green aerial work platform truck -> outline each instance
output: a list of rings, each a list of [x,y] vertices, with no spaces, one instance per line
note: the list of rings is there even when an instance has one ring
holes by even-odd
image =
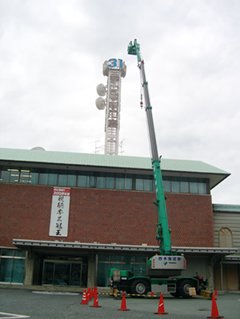
[[[202,276],[184,277],[180,277],[182,270],[186,269],[186,260],[184,256],[177,254],[177,251],[172,249],[171,242],[171,230],[169,229],[161,169],[161,158],[159,158],[158,153],[151,106],[148,88],[148,84],[145,73],[144,62],[141,57],[140,46],[135,38],[133,44],[131,40],[128,47],[128,54],[137,56],[139,70],[140,70],[141,83],[143,90],[145,102],[145,108],[147,119],[152,155],[152,164],[156,195],[156,201],[154,201],[158,211],[157,238],[160,249],[160,254],[150,258],[147,263],[148,271],[147,276],[136,276],[131,272],[126,270],[110,269],[109,278],[109,286],[120,291],[125,291],[130,294],[146,294],[149,292],[159,293],[157,292],[165,293],[169,292],[175,297],[180,297],[187,298],[191,297],[189,288],[195,288],[195,293],[200,294],[201,290],[206,289],[207,281],[203,280]]]

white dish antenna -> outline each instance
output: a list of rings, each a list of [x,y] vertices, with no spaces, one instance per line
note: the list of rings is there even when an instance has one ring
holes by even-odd
[[[97,101],[95,102],[98,109],[100,110],[104,110],[106,105],[106,101],[101,97],[99,97],[95,100]]]
[[[104,84],[99,84],[96,89],[97,89],[97,92],[99,96],[105,96],[106,92],[107,91],[106,86],[102,85]]]

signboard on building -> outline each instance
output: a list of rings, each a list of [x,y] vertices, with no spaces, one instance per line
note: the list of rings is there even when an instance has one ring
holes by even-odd
[[[51,215],[50,223],[49,236],[60,237],[67,237],[68,235],[68,227],[69,213],[70,199],[71,189],[69,188],[64,188],[54,187],[53,190],[52,198]]]

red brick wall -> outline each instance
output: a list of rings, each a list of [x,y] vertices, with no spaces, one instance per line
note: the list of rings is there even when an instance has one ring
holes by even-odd
[[[156,208],[153,203],[156,194],[143,192],[90,189],[82,189],[72,188],[71,193],[68,237],[49,237],[49,230],[52,194],[52,187],[4,184],[0,184],[0,246],[12,246],[12,239],[53,240],[60,239],[71,242],[75,241],[126,244],[139,244],[146,243],[150,245],[155,245],[157,215]],[[172,230],[172,246],[213,246],[213,223],[211,199],[210,195],[168,194],[167,205],[169,221],[169,226]]]

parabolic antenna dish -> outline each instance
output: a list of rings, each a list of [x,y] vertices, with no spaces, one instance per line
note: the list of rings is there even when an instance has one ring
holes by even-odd
[[[44,151],[46,150],[42,147],[38,146],[31,149],[32,150]]]
[[[101,97],[97,98],[95,103],[96,103],[97,108],[100,110],[104,110],[106,104],[105,100]]]
[[[104,96],[106,93],[106,88],[103,84],[99,84],[96,89],[97,89],[97,92],[99,96]]]

